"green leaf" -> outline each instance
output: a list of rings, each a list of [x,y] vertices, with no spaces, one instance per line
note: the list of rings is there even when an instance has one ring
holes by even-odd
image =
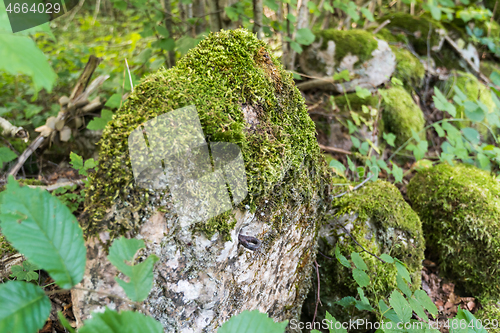
[[[370,10],[364,7],[363,6],[360,10],[362,14],[366,17],[368,21],[372,22],[376,21],[375,20],[372,13],[371,14]]]
[[[485,116],[484,111],[480,108],[478,104],[469,100],[464,103],[465,111],[465,115],[471,120],[477,122],[479,122],[483,120]]]
[[[396,263],[395,263],[398,274],[403,278],[409,283],[411,283],[411,279],[409,273],[407,269],[403,263],[397,259],[396,258]]]
[[[421,319],[426,320],[428,319],[427,315],[425,313],[423,308],[419,302],[417,301],[415,297],[410,297],[409,295],[408,301],[409,299],[409,303],[412,309]]]
[[[466,139],[470,141],[473,144],[478,144],[480,141],[480,135],[478,131],[473,128],[467,127],[461,130]]]
[[[435,105],[437,109],[448,112],[452,117],[456,117],[456,110],[455,106],[446,99],[446,98],[440,91],[437,87],[434,87],[434,93],[433,100]]]
[[[408,322],[411,318],[412,314],[412,310],[409,304],[406,299],[402,296],[400,292],[394,290],[391,294],[389,301],[390,304],[396,313],[401,322]]]
[[[366,88],[362,88],[359,86],[355,86],[356,94],[359,98],[364,99],[369,98],[367,97],[371,96],[371,92],[367,89]]]
[[[406,281],[405,282],[401,275],[398,274],[396,278],[398,288],[405,294],[408,298],[412,296],[412,293]]]
[[[36,93],[44,87],[49,92],[51,92],[57,77],[57,75],[51,67],[46,57],[31,38],[23,36],[6,33],[0,33],[0,60],[0,70],[13,75],[22,74],[28,75],[32,78]]]
[[[63,327],[69,331],[71,333],[75,333],[75,331],[68,321],[64,316],[61,311],[58,311],[57,313],[59,320]]]
[[[348,164],[349,169],[353,172],[356,171],[356,167],[354,163],[353,163],[349,157],[350,156],[346,156]]]
[[[72,152],[70,154],[70,164],[73,168],[77,170],[81,170],[83,167],[83,158],[80,156]]]
[[[140,302],[146,299],[153,285],[153,264],[160,259],[154,255],[150,255],[145,261],[135,265],[130,265],[126,264],[126,261],[131,262],[134,256],[139,249],[145,248],[144,241],[136,239],[127,239],[123,236],[115,240],[109,250],[108,260],[120,271],[130,278],[130,283],[115,277],[115,279],[125,291],[128,297],[135,302]]]
[[[331,13],[333,13],[334,9],[333,8],[328,1],[325,1],[323,7],[326,10]]]
[[[342,324],[335,319],[327,310],[326,313],[325,319],[328,321],[329,321],[329,329],[330,333],[347,333],[347,330],[341,325],[339,325]],[[338,326],[337,323],[339,323],[339,324]]]
[[[360,140],[355,137],[351,135],[350,137],[354,147],[357,148],[359,148],[361,143]]]
[[[338,81],[344,79],[342,80],[349,81],[350,79],[350,75],[348,70],[347,69],[337,73],[336,72],[333,76],[333,80],[336,81]]]
[[[365,142],[362,143],[359,149],[359,152],[363,155],[367,155],[369,150],[369,143],[365,141]]]
[[[329,166],[338,171],[338,173],[342,174],[346,171],[346,167],[340,162],[335,159],[332,159],[329,164]]]
[[[346,296],[348,297],[343,297],[340,301],[334,302],[337,304],[345,308],[347,308],[351,307],[356,304],[356,300],[355,298],[351,296]]]
[[[481,169],[485,170],[489,170],[491,167],[490,159],[484,154],[480,153],[478,153],[477,156],[477,158],[480,164],[481,168]]]
[[[396,135],[395,135],[391,133],[386,134],[384,131],[383,136],[383,138],[391,147],[395,147],[395,143]]]
[[[336,244],[335,251],[335,255],[337,259],[343,266],[347,268],[351,268],[351,264],[350,263],[346,258],[346,257],[341,254],[339,248],[338,249],[338,244]]]
[[[4,163],[10,162],[11,161],[17,158],[17,156],[12,150],[7,147],[0,147],[0,169],[3,168]]]
[[[260,333],[264,332],[273,333],[283,333],[288,325],[288,321],[285,321],[277,323],[272,319],[267,316],[268,315],[257,310],[250,311],[246,310],[231,318],[220,327],[217,331],[217,333],[233,333],[237,332],[254,333]]]
[[[65,205],[46,191],[19,186],[13,177],[9,177],[8,183],[2,199],[0,210],[0,225],[3,234],[16,250],[22,253],[32,262],[46,271],[62,289],[68,289],[80,282],[84,273],[86,258],[86,248],[84,244],[82,231],[76,219]]]
[[[121,103],[122,97],[122,95],[118,93],[115,93],[106,101],[105,106],[111,108],[119,108]]]
[[[352,111],[350,113],[353,120],[356,125],[359,126],[361,125],[360,119],[357,113]]]
[[[393,165],[392,172],[393,177],[394,176],[396,184],[402,181],[403,177],[403,171],[400,167],[393,163],[391,164]]]
[[[302,28],[297,30],[296,35],[295,41],[300,44],[303,45],[310,45],[315,40],[315,36],[311,31],[309,28]]]
[[[445,135],[445,133],[441,126],[438,124],[434,124],[431,126],[433,126],[437,133],[439,137],[444,137]]]
[[[394,259],[389,255],[385,253],[383,253],[380,257],[381,259],[390,264],[394,263]]]
[[[357,129],[357,127],[349,120],[347,120],[349,134],[350,134],[354,133]]]
[[[399,322],[399,319],[396,313],[393,309],[390,309],[382,299],[379,299],[379,307],[384,317],[394,322]]]
[[[159,333],[163,333],[163,328],[160,322],[157,321],[152,318],[138,312],[128,311],[123,311],[119,313],[106,307],[105,312],[103,313],[93,312],[92,317],[84,322],[84,326],[78,330],[78,333],[134,333],[138,332]]]
[[[9,281],[0,285],[0,332],[19,333],[34,333],[42,328],[50,314],[51,306],[51,302],[42,289],[32,284],[19,281]]]
[[[434,303],[432,302],[431,298],[427,295],[425,291],[421,290],[417,290],[413,293],[416,299],[419,303],[421,305],[431,314],[435,317],[437,316],[438,312],[438,310]]]
[[[474,331],[472,332],[481,333],[486,333],[488,332],[483,325],[481,321],[477,320],[473,314],[467,310],[464,310],[459,307],[458,306],[458,311],[456,316],[455,318],[459,320],[464,320],[467,324],[467,328],[469,328],[469,332]],[[460,321],[457,326],[460,327]]]
[[[434,20],[440,21],[441,19],[441,11],[440,7],[435,6],[433,5],[429,5],[429,8],[432,16]]]
[[[235,7],[227,6],[223,8],[224,9],[226,13],[230,20],[234,22],[234,21],[238,21],[239,17],[239,14]]]
[[[362,270],[368,270],[368,268],[359,253],[355,252],[351,253],[351,259],[357,268],[361,269]]]
[[[159,34],[165,38],[171,37],[170,36],[170,34],[168,30],[164,27],[160,25],[158,26],[156,26],[156,30],[157,30]]]
[[[103,109],[101,112],[101,117],[97,117],[91,120],[87,126],[88,129],[93,130],[101,130],[105,128],[108,122],[112,120],[113,114],[113,112],[107,109]]]
[[[295,51],[300,54],[303,50],[299,43],[295,42],[296,41],[292,41],[291,40],[290,45],[294,51]]]
[[[364,294],[362,288],[358,287],[357,290],[361,301],[357,301],[355,307],[360,310],[373,311],[373,309],[368,300]]]
[[[354,279],[360,287],[367,287],[370,283],[370,279],[368,275],[362,270],[357,268],[354,268],[352,272],[352,274]]]

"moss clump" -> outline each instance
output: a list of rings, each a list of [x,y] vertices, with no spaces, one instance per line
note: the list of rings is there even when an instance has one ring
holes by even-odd
[[[401,145],[407,140],[412,137],[412,130],[419,133],[424,127],[425,122],[422,110],[416,105],[411,96],[404,88],[396,86],[386,90],[379,90],[383,98],[383,109],[382,113],[383,127],[385,132],[392,133],[396,135],[395,143],[397,146]],[[423,138],[426,133],[422,133]]]
[[[148,202],[148,196],[169,195],[166,191],[149,192],[136,186],[132,172],[127,141],[129,134],[140,125],[157,116],[185,106],[195,105],[205,137],[209,142],[220,141],[237,143],[241,149],[245,165],[248,188],[248,195],[241,205],[256,206],[262,198],[270,195],[275,187],[286,181],[286,188],[281,190],[291,199],[306,203],[316,193],[324,164],[315,136],[315,127],[308,114],[301,94],[294,85],[291,74],[284,69],[275,56],[271,54],[265,43],[246,30],[234,30],[211,34],[179,61],[176,67],[167,70],[163,69],[145,78],[106,127],[100,142],[100,153],[97,172],[91,176],[86,194],[86,217],[84,227],[90,235],[102,230],[112,230],[112,236],[138,227],[146,213],[137,214]],[[233,219],[228,217],[226,223],[217,218],[210,221],[213,225],[206,225],[207,232],[218,231],[226,235],[233,226]],[[122,205],[114,210],[129,206],[130,213],[109,219],[111,206],[117,202]],[[255,113],[254,125],[250,126],[243,111],[244,107],[252,107]],[[168,206],[160,209],[168,212]]]
[[[500,185],[490,174],[472,166],[460,165],[453,167],[446,164],[442,164],[418,173],[410,182],[408,188],[408,195],[414,208],[422,220],[428,250],[440,261],[440,268],[444,274],[463,286],[467,292],[473,295],[480,295],[488,293],[497,297],[500,295]]]
[[[349,110],[348,101],[352,110],[356,112],[358,111],[362,111],[362,105],[374,107],[377,107],[378,103],[378,97],[371,95],[365,98],[361,98],[355,93],[350,93],[342,95],[336,96],[334,99],[335,105],[342,111],[347,112],[351,111]]]
[[[335,60],[338,65],[347,54],[357,55],[359,61],[355,64],[363,63],[363,62],[372,58],[372,52],[377,49],[378,43],[371,33],[364,30],[353,29],[348,31],[332,29],[326,29],[328,30],[323,30],[316,33],[316,38],[320,37],[323,38],[321,49],[326,50],[329,41],[335,41]]]
[[[396,67],[395,71],[394,76],[402,81],[404,85],[407,90],[413,90],[422,86],[425,74],[425,69],[421,62],[409,51],[407,49],[395,47],[391,47],[396,57]]]
[[[372,305],[376,303],[375,293],[378,298],[387,298],[397,286],[396,278],[397,270],[393,264],[383,263],[376,258],[364,252],[346,233],[345,229],[350,230],[350,234],[367,250],[379,256],[384,253],[388,254],[402,261],[408,266],[413,282],[412,289],[419,289],[421,281],[421,263],[424,258],[424,242],[421,224],[418,216],[404,200],[401,194],[395,186],[387,182],[379,180],[367,184],[359,189],[344,196],[334,201],[332,207],[335,211],[335,218],[328,224],[320,230],[320,237],[319,250],[327,256],[335,258],[335,248],[337,244],[341,253],[348,258],[352,252],[359,252],[368,267],[371,280],[370,287],[374,290],[375,294],[370,290],[364,290]],[[346,313],[344,308],[334,303],[344,297],[357,295],[357,284],[352,277],[352,270],[344,267],[336,259],[330,260],[321,255],[317,257],[321,275],[321,300],[324,308],[318,309],[318,314],[324,314],[327,310],[339,320],[348,320],[352,313]],[[313,290],[310,295],[307,307],[307,312],[314,312],[315,299]],[[336,179],[335,183],[345,183],[344,179]]]
[[[482,308],[474,315],[476,319],[481,320],[484,326],[488,325],[488,332],[496,333],[500,333],[500,327],[498,324],[494,326],[492,322],[494,319],[499,320],[500,318],[500,303],[497,297],[493,299],[481,299],[480,301]]]
[[[397,33],[395,30],[394,33],[389,30],[385,28],[382,28],[376,35],[377,38],[393,43],[408,43],[408,38],[402,33]]]

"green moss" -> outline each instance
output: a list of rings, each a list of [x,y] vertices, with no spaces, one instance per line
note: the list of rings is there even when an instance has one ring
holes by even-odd
[[[488,293],[498,298],[500,291],[500,186],[498,182],[488,173],[472,166],[460,165],[454,167],[442,164],[418,173],[410,182],[408,188],[408,195],[415,210],[419,215],[422,221],[428,249],[440,262],[440,268],[442,272],[473,295]]]
[[[393,185],[387,182],[379,180],[367,184],[359,189],[344,196],[334,201],[332,207],[335,212],[335,219],[327,225],[329,229],[325,233],[321,232],[319,249],[324,255],[335,258],[335,246],[338,245],[341,253],[347,257],[353,252],[359,252],[368,267],[371,281],[370,286],[365,292],[372,304],[377,304],[376,299],[386,299],[397,286],[396,280],[397,270],[393,264],[383,263],[376,258],[363,251],[345,232],[341,225],[350,230],[350,234],[367,250],[379,256],[384,253],[388,254],[403,261],[408,267],[413,280],[412,289],[419,289],[421,282],[421,263],[424,257],[424,240],[420,221],[417,215],[404,200],[398,189]],[[321,278],[321,299],[323,306],[318,309],[318,314],[324,314],[327,310],[339,320],[344,320],[361,315],[358,311],[348,313],[335,302],[344,297],[357,295],[357,284],[352,277],[352,269],[345,268],[335,259],[331,260],[319,255],[317,261],[320,266]],[[308,299],[307,306],[308,312],[314,312],[314,290]],[[335,179],[335,183],[346,183],[341,179]],[[332,236],[336,241],[327,240]]]
[[[338,65],[347,54],[356,55],[359,59],[357,64],[361,63],[372,58],[372,52],[377,49],[378,43],[374,38],[372,34],[364,30],[355,29],[346,31],[333,29],[326,29],[328,30],[323,30],[316,33],[317,38],[322,37],[323,39],[321,47],[323,50],[327,48],[327,43],[331,40],[335,42],[335,60]]]
[[[378,97],[371,95],[366,98],[361,98],[355,93],[350,93],[342,95],[336,96],[334,99],[336,106],[341,110],[345,112],[349,112],[348,101],[350,106],[352,110],[356,112],[358,111],[362,111],[362,105],[368,106],[377,107],[378,103]]]
[[[500,333],[500,326],[497,321],[497,326],[494,322],[492,323],[493,320],[500,320],[500,303],[497,298],[489,299],[485,299],[483,297],[480,301],[482,308],[474,315],[476,319],[480,320],[485,327],[488,326],[487,332]]]
[[[396,86],[386,90],[379,90],[383,98],[383,108],[382,115],[384,132],[396,134],[396,138],[395,142],[396,146],[402,145],[407,140],[412,137],[412,128],[415,132],[419,132],[423,129],[425,122],[424,117],[421,109],[416,105],[411,96],[403,87]],[[425,138],[425,133],[422,133],[422,138]]]
[[[316,192],[322,172],[326,168],[316,141],[314,124],[309,117],[301,94],[294,85],[291,74],[284,69],[275,56],[270,53],[265,43],[246,30],[234,30],[211,34],[179,61],[176,67],[149,75],[139,84],[105,129],[100,144],[100,153],[97,172],[91,176],[87,193],[84,228],[88,234],[110,229],[112,236],[130,230],[136,230],[146,213],[136,214],[151,200],[159,196],[158,191],[151,193],[135,186],[128,151],[127,139],[132,130],[146,121],[164,113],[189,105],[195,104],[206,140],[232,142],[240,146],[245,164],[249,195],[240,205],[247,204],[254,208],[264,198],[270,196],[275,186],[286,186],[282,200],[288,199],[307,203]],[[226,234],[233,224],[233,219],[226,215],[223,220],[216,218],[207,222],[204,229],[209,235],[216,230]],[[114,220],[106,217],[116,198],[125,206],[129,207],[130,213]],[[243,105],[252,105],[258,112],[258,123],[254,129],[249,129],[242,110]],[[165,212],[169,207],[158,207]],[[170,195],[165,191],[161,196]]]
[[[485,76],[490,77],[493,72],[497,72],[500,76],[500,68],[497,64],[496,62],[486,61],[481,61],[480,64],[480,70]]]
[[[377,21],[382,22],[390,19],[390,23],[386,26],[388,30],[393,31],[406,33],[416,52],[421,55],[427,55],[427,39],[430,25],[434,31],[431,31],[430,46],[438,45],[439,41],[439,36],[436,30],[439,29],[444,29],[443,24],[425,16],[415,16],[408,13],[396,12],[398,13],[392,13],[384,16]]]
[[[376,35],[377,38],[393,43],[408,43],[408,38],[403,33],[399,33],[396,31],[392,32],[386,28],[382,28]]]
[[[402,81],[404,85],[407,90],[413,90],[422,86],[425,74],[425,69],[421,62],[409,51],[407,49],[395,47],[392,46],[391,48],[394,53],[396,57],[396,67],[395,71],[394,76]]]

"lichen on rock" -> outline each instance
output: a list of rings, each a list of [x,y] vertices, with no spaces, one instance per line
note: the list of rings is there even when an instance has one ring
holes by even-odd
[[[419,215],[422,221],[428,251],[439,261],[441,272],[461,286],[469,293],[475,296],[488,294],[498,298],[500,294],[500,277],[499,273],[500,263],[500,185],[489,173],[472,166],[464,165],[451,166],[446,164],[441,164],[419,172],[410,182],[408,186],[408,195],[414,209]]]
[[[402,261],[407,265],[413,281],[412,288],[419,289],[421,281],[421,263],[424,257],[424,250],[425,244],[420,220],[418,216],[404,200],[398,189],[393,185],[387,182],[379,180],[367,184],[359,189],[348,194],[334,201],[332,205],[332,218],[319,231],[319,251],[323,254],[316,257],[320,267],[320,298],[323,305],[318,308],[318,315],[322,316],[327,311],[340,321],[359,318],[368,314],[356,311],[347,311],[336,302],[345,297],[356,295],[358,286],[352,277],[352,270],[341,265],[335,258],[335,247],[339,246],[340,252],[348,258],[352,252],[359,252],[368,267],[371,280],[370,290],[364,290],[372,305],[377,303],[373,289],[378,298],[387,298],[397,285],[396,280],[397,271],[394,265],[383,263],[373,256],[363,251],[361,247],[357,245],[347,233],[348,231],[364,249],[379,256],[384,253],[388,254]],[[316,291],[313,287],[305,304],[306,316],[312,317],[314,312],[316,299],[315,295]],[[345,181],[338,179],[335,183],[344,183]]]
[[[383,105],[382,118],[383,124],[382,126],[385,132],[395,134],[396,138],[395,142],[396,146],[402,145],[407,140],[412,137],[412,130],[417,133],[421,131],[424,127],[425,122],[422,110],[420,108],[414,101],[410,94],[402,87],[396,86],[386,90],[379,90],[383,98]],[[425,138],[425,133],[421,133],[422,138]]]

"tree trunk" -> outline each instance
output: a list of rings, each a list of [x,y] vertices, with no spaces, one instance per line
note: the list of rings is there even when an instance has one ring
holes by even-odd
[[[263,0],[253,0],[254,21],[254,23],[253,32],[257,34],[257,39],[262,39],[263,37],[263,25],[262,21],[263,9]]]
[[[163,0],[163,4],[165,16],[164,22],[166,30],[169,32],[170,38],[173,38],[172,23],[171,3],[170,0]],[[171,50],[169,51],[168,52],[168,60],[167,67],[169,68],[175,66],[176,61],[175,54],[175,50]]]

